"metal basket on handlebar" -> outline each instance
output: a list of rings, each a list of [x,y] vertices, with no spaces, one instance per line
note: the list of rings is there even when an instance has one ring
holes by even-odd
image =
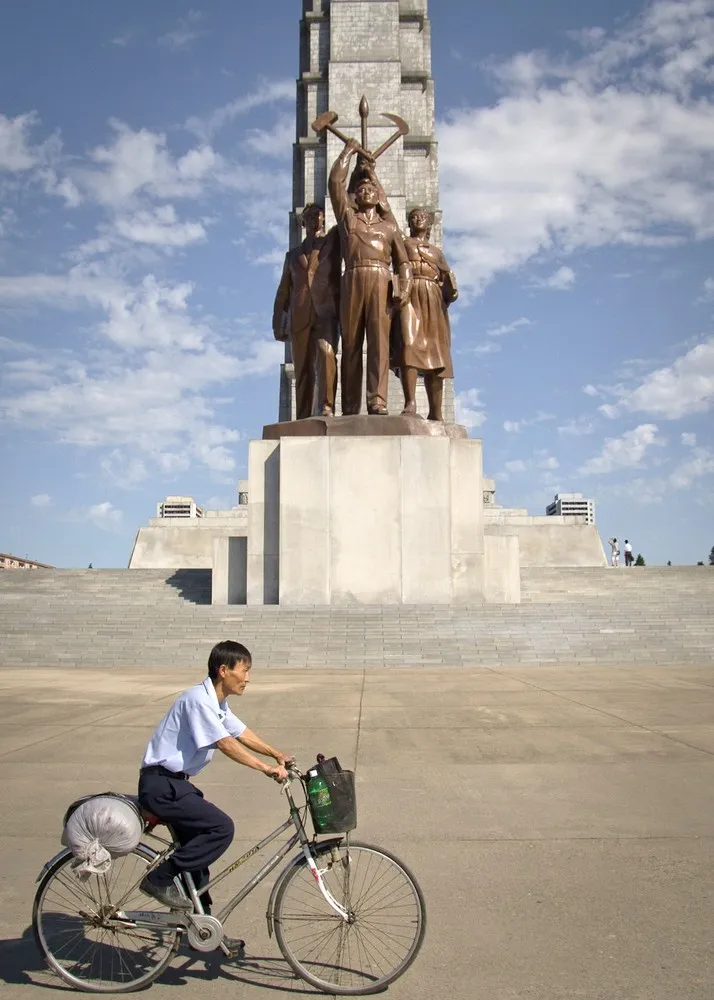
[[[308,797],[313,822],[316,832],[323,834],[337,834],[350,832],[357,827],[357,808],[354,771],[342,770],[336,758],[318,760],[316,769],[327,785],[330,793],[331,807],[327,823],[318,821],[314,811],[312,803]]]

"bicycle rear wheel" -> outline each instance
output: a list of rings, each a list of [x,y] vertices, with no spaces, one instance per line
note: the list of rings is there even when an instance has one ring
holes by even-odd
[[[413,874],[395,857],[384,849],[361,843],[349,843],[349,850],[344,843],[316,845],[314,856],[329,891],[351,916],[347,923],[324,899],[305,860],[285,870],[277,888],[273,916],[277,941],[283,956],[296,974],[323,992],[339,995],[360,995],[379,992],[405,972],[414,960],[422,944],[426,927],[426,913],[422,892]]]
[[[138,885],[153,857],[153,853],[139,845],[132,853],[115,859],[109,872],[104,875],[92,875],[86,880],[81,880],[72,868],[73,856],[69,851],[59,857],[42,878],[36,894],[33,910],[33,929],[36,941],[50,968],[75,989],[97,993],[122,993],[137,990],[153,981],[171,961],[178,944],[179,935],[176,929],[161,927],[122,927],[109,919],[116,904],[128,893],[121,910],[169,911],[159,903],[139,891]]]

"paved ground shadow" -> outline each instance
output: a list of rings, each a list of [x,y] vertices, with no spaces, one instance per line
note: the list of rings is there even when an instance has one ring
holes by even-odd
[[[297,995],[312,996],[318,995],[314,989],[295,976],[282,959],[268,956],[248,956],[241,962],[230,961],[220,953],[198,955],[183,944],[170,967],[163,972],[157,981],[168,986],[181,986],[221,978],[231,983]],[[0,940],[0,984],[34,987],[65,991],[72,994],[77,992],[48,969],[35,943],[32,928],[28,927],[20,938]]]

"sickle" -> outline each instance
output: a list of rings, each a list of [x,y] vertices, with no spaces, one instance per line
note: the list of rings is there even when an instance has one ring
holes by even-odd
[[[393,114],[383,113],[382,116],[393,122],[397,126],[398,131],[384,143],[372,154],[372,158],[375,160],[379,157],[400,138],[409,134],[409,125],[400,117]]]

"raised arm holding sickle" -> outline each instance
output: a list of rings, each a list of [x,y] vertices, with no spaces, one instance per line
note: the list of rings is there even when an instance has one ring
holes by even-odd
[[[387,415],[390,335],[392,312],[392,267],[399,276],[399,303],[407,303],[411,289],[411,269],[403,240],[371,161],[362,156],[353,183],[353,198],[349,192],[347,182],[350,162],[360,145],[351,139],[333,165],[329,179],[329,192],[339,229],[341,249],[345,267],[341,289],[342,364],[341,373],[343,414],[359,414],[361,407],[362,367],[362,348],[366,335],[367,349],[367,406],[369,415]]]

